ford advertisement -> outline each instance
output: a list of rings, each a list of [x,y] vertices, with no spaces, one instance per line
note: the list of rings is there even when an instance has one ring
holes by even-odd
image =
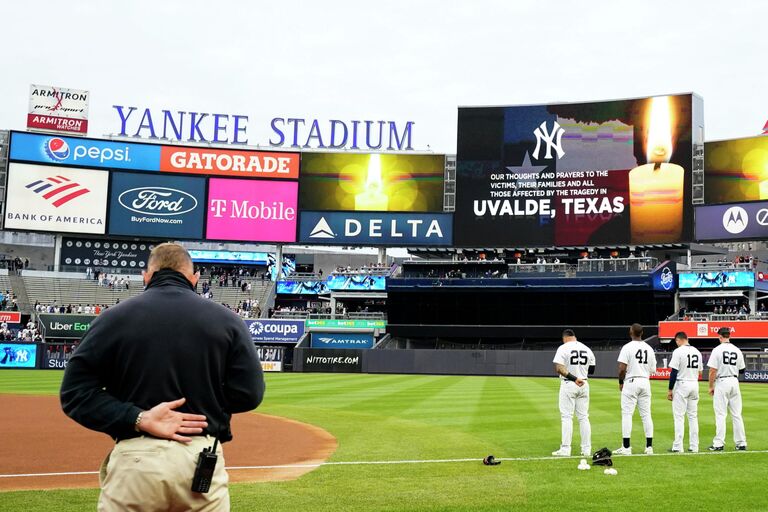
[[[10,160],[40,163],[51,165],[65,165],[117,169],[130,169],[146,171],[159,171],[161,150],[160,145],[130,143],[119,141],[108,141],[80,138],[55,136],[17,132],[12,132],[10,147]]]
[[[117,172],[112,175],[112,186],[110,200],[109,233],[115,235],[168,238],[173,239],[202,239],[205,210],[205,178],[125,173]]]
[[[305,326],[303,320],[288,320],[257,319],[253,320],[244,320],[255,343],[289,343],[294,344],[298,342],[304,334]]]
[[[346,333],[312,333],[311,338],[311,348],[355,349],[368,349],[373,347],[374,343],[374,337],[370,334]]]

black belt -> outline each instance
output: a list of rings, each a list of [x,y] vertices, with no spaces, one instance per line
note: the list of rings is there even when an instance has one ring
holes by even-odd
[[[646,377],[632,377],[627,379],[627,382],[633,382],[634,380],[641,379],[649,379]]]
[[[734,378],[737,378],[737,376],[719,376],[721,377],[717,377],[717,379]]]

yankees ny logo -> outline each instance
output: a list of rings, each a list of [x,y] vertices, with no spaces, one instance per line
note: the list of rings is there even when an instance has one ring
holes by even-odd
[[[551,132],[548,132],[546,126],[546,121],[541,123],[541,125],[535,129],[534,134],[536,137],[536,146],[533,155],[533,159],[539,159],[539,153],[542,141],[546,142],[546,153],[544,158],[549,159],[553,158],[552,153],[553,148],[557,154],[559,160],[565,154],[561,146],[561,140],[565,130],[555,121]]]

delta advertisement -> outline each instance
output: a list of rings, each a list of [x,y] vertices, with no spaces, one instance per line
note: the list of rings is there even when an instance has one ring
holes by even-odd
[[[158,171],[160,158],[161,145],[141,144],[91,139],[51,136],[19,132],[11,132],[10,160],[32,162],[46,164],[79,166],[112,169],[127,169],[147,171]]]
[[[745,202],[750,201],[768,200],[768,137],[762,136],[709,142],[705,143],[704,171],[705,181],[705,200],[706,204]]]
[[[209,185],[206,238],[216,240],[248,241],[261,242],[296,242],[296,237],[298,184],[295,182],[210,178]]]
[[[147,242],[136,242],[81,238],[62,237],[60,264],[64,266],[87,267],[97,267],[101,266],[112,267],[119,267],[133,269],[143,269],[154,246]]]
[[[374,337],[370,334],[348,333],[311,333],[311,348],[334,349],[368,349],[373,347],[374,343]]]
[[[443,212],[445,155],[375,154],[347,153],[304,153],[302,157],[300,206],[304,210],[335,211]]]
[[[37,356],[37,345],[32,343],[26,344],[0,343],[0,369],[5,368],[35,368]]]
[[[299,242],[309,244],[338,245],[399,246],[451,246],[453,241],[453,215],[440,213],[400,213],[378,212],[328,212],[302,211],[300,217]]]
[[[289,343],[293,344],[298,343],[304,333],[304,320],[267,320],[258,319],[254,320],[244,320],[255,343]]]
[[[89,91],[31,84],[30,88],[29,105],[27,119],[27,128],[65,133],[87,134],[88,124]]]
[[[109,176],[109,172],[74,168],[57,168],[46,166],[11,163],[8,168],[7,190],[4,228],[9,229],[77,233],[104,234],[106,226],[107,195]]]
[[[110,199],[109,234],[145,237],[159,237],[171,239],[202,239],[205,210],[206,178],[157,175],[115,172],[112,176],[112,185]]]
[[[755,276],[754,272],[748,271],[727,271],[694,272],[680,272],[678,275],[679,289],[709,289],[714,288],[718,289],[731,288],[753,288],[755,285]]]
[[[703,241],[736,240],[759,240],[768,238],[768,201],[757,201],[733,204],[698,206],[695,209],[696,223],[695,227],[696,235],[696,240]]]
[[[693,127],[703,125],[700,97],[687,94],[602,102],[524,106],[460,108],[458,116],[457,171],[454,245],[465,247],[576,246],[685,242],[693,239],[692,172],[694,164],[694,144],[704,143],[693,137]]]

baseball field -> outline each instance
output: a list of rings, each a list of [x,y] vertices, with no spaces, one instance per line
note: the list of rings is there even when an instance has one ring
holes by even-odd
[[[666,454],[672,442],[671,403],[666,400],[666,382],[654,382],[655,456],[613,457],[618,476],[605,476],[600,468],[577,471],[578,457],[554,460],[549,454],[559,446],[560,422],[557,404],[558,379],[528,378],[317,374],[267,374],[267,395],[260,412],[319,426],[337,439],[338,447],[326,463],[292,481],[231,484],[233,511],[444,510],[490,511],[495,510],[547,511],[636,510],[666,509],[768,511],[763,485],[768,480],[768,386],[742,383],[745,422],[749,447],[748,452],[734,452],[729,418],[725,453],[705,452],[714,432],[712,401],[701,383],[700,419],[702,454]],[[95,510],[98,490],[93,488],[0,492],[0,510],[57,511]],[[604,446],[614,449],[620,445],[620,408],[616,380],[592,380],[590,414],[594,449]],[[62,371],[5,371],[0,372],[0,395],[57,395]],[[50,452],[49,466],[54,470],[76,446],[63,446]],[[0,480],[12,479],[8,457],[0,449]],[[637,414],[632,438],[636,452],[645,442]],[[28,430],[56,438],[56,429],[48,425],[27,425]],[[479,460],[488,453],[507,460],[498,466],[484,466]],[[28,443],[29,439],[16,439],[3,436],[4,444]],[[7,420],[13,421],[15,410],[2,410]],[[99,467],[84,467],[81,471],[95,471]],[[575,447],[579,430],[575,425]]]

